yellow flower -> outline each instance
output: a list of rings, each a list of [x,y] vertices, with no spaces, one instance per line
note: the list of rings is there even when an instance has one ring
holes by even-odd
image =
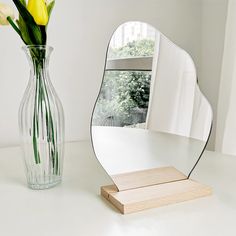
[[[8,15],[9,16],[13,19],[14,19],[14,12],[12,8],[8,5],[6,4],[0,3],[0,25],[8,25],[9,23],[7,19]]]
[[[30,12],[33,17],[35,21],[38,25],[47,25],[48,21],[48,15],[47,6],[45,2],[45,0],[29,0],[27,8],[29,12]]]

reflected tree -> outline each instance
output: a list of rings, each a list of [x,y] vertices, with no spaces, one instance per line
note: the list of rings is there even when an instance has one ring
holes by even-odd
[[[140,123],[145,123],[147,110],[149,101],[150,86],[151,76],[150,72],[132,71],[106,71],[101,89],[99,98],[94,112],[93,125],[122,126],[128,126]],[[143,40],[134,41],[129,43],[123,47],[116,49],[110,49],[108,56],[110,58],[121,58],[139,56],[152,56],[154,49],[154,40],[143,39]]]

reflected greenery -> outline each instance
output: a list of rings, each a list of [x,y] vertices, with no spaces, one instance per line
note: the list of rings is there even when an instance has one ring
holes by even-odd
[[[105,75],[99,98],[95,110],[93,120],[93,124],[96,125],[121,126],[125,126],[145,122],[149,99],[150,84],[151,76],[149,72],[126,72],[108,71]]]
[[[132,71],[106,71],[100,93],[94,113],[93,120],[93,125],[112,126],[128,126],[136,124],[145,123],[149,100],[151,74],[150,72]],[[154,40],[143,39],[141,40],[133,41],[120,48],[116,49],[109,48],[108,58],[118,58],[142,56],[152,56],[154,51]]]
[[[115,58],[136,57],[151,56],[153,55],[155,43],[154,40],[148,39],[144,39],[140,40],[134,41],[128,43],[124,46],[119,48],[112,48],[110,47],[108,51],[108,59],[110,58],[114,59]]]

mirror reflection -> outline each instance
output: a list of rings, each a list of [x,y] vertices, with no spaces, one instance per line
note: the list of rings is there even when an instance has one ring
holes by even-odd
[[[127,173],[149,169],[170,167],[181,173],[181,179],[188,177],[199,159],[208,139],[212,122],[212,113],[211,106],[198,88],[195,66],[189,54],[174,44],[157,30],[148,24],[141,22],[127,22],[119,27],[113,34],[108,47],[106,65],[103,80],[93,114],[91,128],[92,140],[96,156],[107,172],[113,179],[118,188],[122,191],[122,186],[117,180],[117,176]],[[177,180],[173,175],[166,182]]]
[[[118,28],[111,39],[110,44],[108,48],[106,68],[100,94],[95,109],[93,117],[93,125],[102,126],[129,127],[141,127],[145,128],[146,119],[149,101],[151,79],[152,63],[157,31],[152,27],[144,23],[138,22],[130,22],[125,24],[124,24]]]

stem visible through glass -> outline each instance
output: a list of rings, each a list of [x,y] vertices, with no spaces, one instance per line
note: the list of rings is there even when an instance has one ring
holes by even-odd
[[[50,105],[49,97],[47,89],[47,85],[45,79],[45,51],[41,52],[33,49],[31,49],[31,56],[33,60],[34,70],[36,81],[35,96],[34,100],[33,127],[32,133],[34,157],[36,165],[41,163],[40,150],[38,146],[39,142],[40,118],[43,120],[45,117],[46,127],[46,137],[43,136],[43,139],[46,138],[48,147],[49,158],[52,163],[53,173],[57,175],[60,174],[58,150],[57,143],[56,135],[57,130],[54,128],[54,124],[51,110]]]

